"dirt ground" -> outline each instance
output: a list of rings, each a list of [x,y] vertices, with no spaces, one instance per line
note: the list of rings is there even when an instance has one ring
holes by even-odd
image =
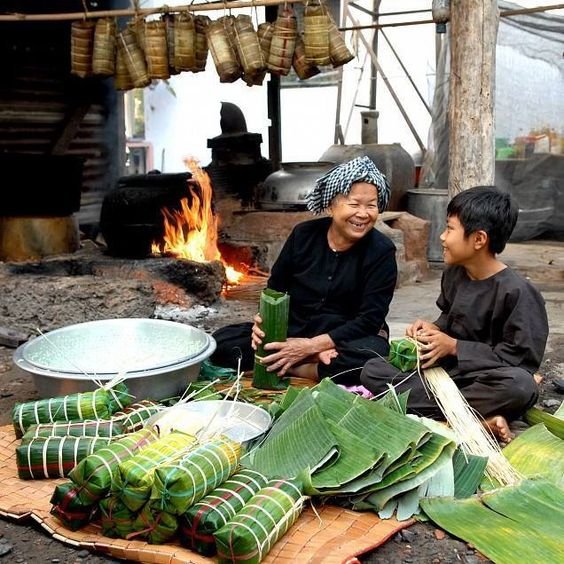
[[[372,553],[361,560],[371,564],[419,563],[431,564],[460,562],[472,564],[489,561],[467,544],[450,536],[429,523],[417,523],[403,531]],[[19,563],[84,563],[95,564],[119,561],[82,550],[77,550],[52,538],[40,527],[29,522],[17,522],[0,518],[0,561]],[[564,374],[564,291],[563,276],[550,276],[545,281],[541,271],[537,269],[535,281],[545,297],[551,325],[551,335],[541,370],[544,379],[540,386],[541,394],[538,404],[549,411],[554,411],[564,398],[563,389],[554,384],[561,381]],[[438,294],[440,270],[433,270],[424,282],[399,288],[393,302],[389,319],[393,336],[395,328],[403,327],[415,316],[433,318],[434,301]],[[248,299],[244,300],[228,299],[213,307],[197,309],[182,319],[182,313],[173,309],[157,311],[158,316],[181,320],[210,331],[225,324],[249,319],[256,309],[256,301]],[[37,395],[31,377],[20,371],[14,370],[12,358],[15,349],[0,346],[0,424],[9,423],[11,410],[15,402],[36,399]],[[65,314],[68,318],[68,324],[78,323],[84,319],[74,319],[71,307]],[[523,422],[516,422],[511,426],[515,432],[526,426]],[[18,312],[18,303],[13,303],[13,312]],[[538,250],[533,249],[533,254],[538,254]],[[60,308],[65,308],[63,299]]]

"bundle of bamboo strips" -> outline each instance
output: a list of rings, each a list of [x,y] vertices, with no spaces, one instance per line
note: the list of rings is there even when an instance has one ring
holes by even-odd
[[[487,457],[488,461],[485,472],[486,476],[503,486],[517,484],[522,478],[503,455],[497,441],[481,422],[468,404],[447,372],[439,366],[423,370],[423,376],[425,381],[436,400],[449,425],[453,430],[464,452],[479,456]]]

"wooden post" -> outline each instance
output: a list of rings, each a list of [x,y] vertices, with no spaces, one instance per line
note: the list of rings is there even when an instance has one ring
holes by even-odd
[[[449,107],[449,127],[450,133],[449,156],[449,198],[474,185],[494,185],[495,170],[494,113],[495,87],[495,53],[499,15],[497,0],[451,0],[450,32],[451,36],[451,61]]]

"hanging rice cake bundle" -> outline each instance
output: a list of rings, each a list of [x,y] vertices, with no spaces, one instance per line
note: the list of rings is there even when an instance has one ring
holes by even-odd
[[[177,15],[169,13],[162,15],[162,19],[165,24],[167,43],[167,54],[169,75],[174,75],[179,74],[180,71],[174,66],[175,54],[175,31],[177,23]]]
[[[72,21],[71,28],[71,74],[84,78],[92,74],[92,53],[94,41],[95,22],[91,20]]]
[[[115,68],[116,44],[116,21],[112,18],[99,18],[96,22],[94,35],[92,65],[92,70],[93,74],[101,76],[113,76]]]
[[[234,29],[236,40],[235,44],[243,71],[243,79],[249,85],[256,85],[261,84],[264,78],[266,66],[258,36],[252,22],[251,16],[241,14],[235,18]]]
[[[77,464],[95,451],[107,446],[112,439],[108,437],[80,437],[66,436],[56,437],[38,437],[25,442],[16,448],[16,462],[19,479],[40,479],[66,477]]]
[[[241,511],[214,535],[216,541],[219,563],[244,562],[248,564],[257,564],[262,561],[274,545],[296,521],[302,511],[305,498],[302,494],[302,484],[296,480],[270,480],[268,485],[251,498]]]
[[[133,89],[134,87],[133,81],[129,73],[125,58],[126,56],[124,45],[119,42],[116,49],[116,59],[114,75],[114,86],[117,91],[127,91]]]
[[[273,74],[286,76],[291,69],[297,34],[297,22],[293,8],[287,4],[280,7],[274,26],[267,63],[268,70]]]
[[[77,421],[97,419],[109,419],[117,409],[122,409],[131,402],[127,393],[127,389],[122,383],[112,389],[99,388],[91,392],[77,393],[65,396],[45,399],[22,403],[16,403],[13,409],[12,416],[16,437],[20,438],[32,424],[51,423],[58,421]]]
[[[85,505],[91,505],[104,497],[109,493],[112,483],[118,471],[119,464],[127,459],[132,457],[143,448],[158,440],[158,436],[152,429],[142,429],[134,433],[125,436],[116,440],[109,445],[84,459],[69,473],[69,477],[77,487],[77,495],[81,503]]]
[[[271,22],[265,22],[258,25],[257,30],[257,35],[265,63],[268,59],[274,28],[274,24]]]
[[[179,520],[179,535],[181,543],[188,548],[206,556],[213,556],[216,552],[215,540],[213,534],[231,520],[256,493],[267,485],[268,479],[258,472],[249,469],[245,469],[233,475],[219,487],[212,491],[201,500],[193,505]]]
[[[71,482],[66,482],[56,486],[50,501],[53,506],[49,512],[56,517],[69,529],[75,531],[88,524],[95,516],[97,509],[97,504],[85,505],[79,501],[77,496],[75,483]]]
[[[229,478],[237,469],[241,452],[240,444],[226,437],[219,437],[194,449],[183,457],[170,464],[163,465],[156,469],[153,489],[151,493],[151,505],[163,511],[177,515],[182,515],[192,505]]]
[[[99,502],[101,531],[103,535],[112,538],[125,538],[136,530],[134,524],[136,514],[127,508],[123,502],[115,497],[111,496],[103,499]]]
[[[186,11],[178,14],[175,21],[174,34],[174,40],[173,63],[175,68],[179,71],[187,71],[194,67],[196,60],[196,29],[194,16],[190,12]]]
[[[354,54],[349,50],[341,33],[338,29],[329,11],[327,12],[329,19],[329,43],[331,63],[334,68],[339,67],[349,62],[354,58]]]
[[[316,65],[309,62],[306,57],[305,48],[302,37],[298,35],[292,63],[295,72],[300,80],[305,80],[314,76],[320,73],[320,69]]]
[[[146,86],[151,83],[148,73],[144,53],[141,47],[140,39],[140,35],[135,33],[130,27],[128,27],[118,34],[118,48],[123,48],[124,58],[131,79],[135,88],[141,88]]]
[[[193,447],[196,440],[194,436],[178,432],[174,432],[159,439],[131,458],[119,464],[118,471],[114,477],[111,488],[112,494],[120,498],[129,509],[133,511],[139,510],[149,498],[154,480],[154,472],[157,467],[177,460],[185,455],[187,451]]]
[[[160,403],[149,400],[142,400],[142,401],[134,403],[130,405],[121,411],[115,413],[112,419],[121,423],[124,427],[127,433],[130,433],[138,430],[142,428],[147,420],[152,416],[163,409],[164,406]]]
[[[170,78],[168,54],[168,44],[166,23],[162,20],[146,22],[145,29],[145,58],[147,65],[147,71],[150,79],[166,79]]]
[[[111,419],[109,420],[89,420],[72,422],[60,422],[31,425],[23,436],[22,440],[22,444],[38,437],[58,437],[71,436],[78,437],[82,436],[101,437],[112,437],[126,433],[123,423],[115,420]]]
[[[206,34],[209,48],[221,83],[230,83],[236,81],[241,75],[241,69],[237,60],[237,56],[232,47],[227,27],[224,18],[210,22],[206,29]]]
[[[211,21],[211,19],[207,16],[202,16],[200,15],[195,17],[194,24],[195,22],[195,64],[190,70],[195,73],[204,71],[205,69],[209,50],[206,30]]]
[[[133,524],[134,533],[128,535],[128,539],[143,539],[152,544],[161,544],[165,543],[174,536],[178,528],[178,518],[174,515],[156,510],[147,503],[138,515]]]
[[[304,10],[304,41],[306,60],[313,65],[329,65],[331,61],[330,56],[329,33],[329,24],[330,22],[325,5],[319,0],[307,0]]]

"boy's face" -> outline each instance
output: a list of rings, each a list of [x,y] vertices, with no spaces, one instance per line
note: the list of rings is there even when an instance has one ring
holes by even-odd
[[[440,237],[443,248],[443,257],[445,264],[452,265],[464,265],[475,255],[474,234],[465,237],[464,229],[457,216],[449,216],[447,219],[447,225]]]

